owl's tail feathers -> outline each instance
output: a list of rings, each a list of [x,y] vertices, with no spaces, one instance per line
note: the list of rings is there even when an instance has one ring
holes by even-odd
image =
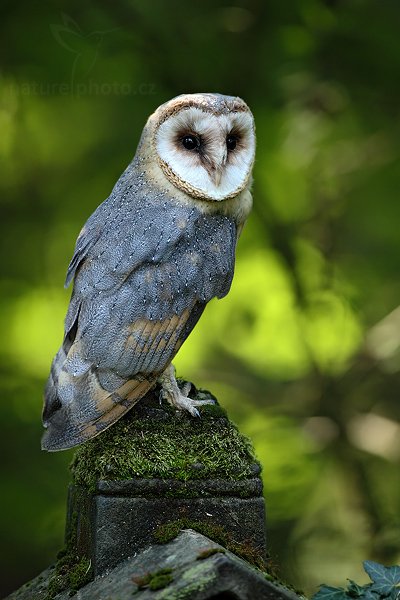
[[[76,377],[62,370],[57,378],[53,367],[45,391],[45,404],[43,412],[43,422],[46,429],[42,438],[42,450],[57,451],[68,449],[78,445],[96,436],[116,422],[153,387],[155,380],[138,375],[133,379],[127,380],[114,391],[108,391],[101,386],[96,370],[92,369],[83,375]]]

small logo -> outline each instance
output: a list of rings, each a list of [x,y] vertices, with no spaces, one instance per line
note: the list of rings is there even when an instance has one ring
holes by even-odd
[[[100,48],[104,38],[107,34],[117,30],[115,29],[100,31],[93,31],[89,33],[85,33],[74,19],[62,12],[62,24],[51,24],[50,28],[53,36],[59,44],[74,56],[71,74],[71,90],[73,91],[76,83],[87,79],[97,60]]]

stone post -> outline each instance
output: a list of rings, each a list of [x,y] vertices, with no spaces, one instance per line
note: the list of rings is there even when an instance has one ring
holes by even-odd
[[[260,563],[266,559],[265,510],[259,464],[256,460],[249,440],[240,434],[217,403],[202,407],[200,419],[159,404],[157,393],[150,393],[123,419],[107,431],[78,449],[72,466],[73,482],[69,490],[67,518],[67,539],[73,539],[79,555],[89,559],[94,577],[112,568],[128,556],[132,556],[162,536],[163,527],[169,524],[179,524],[181,528],[193,528],[213,538],[224,536],[234,545],[241,546],[259,558]],[[209,393],[195,392],[202,398]]]

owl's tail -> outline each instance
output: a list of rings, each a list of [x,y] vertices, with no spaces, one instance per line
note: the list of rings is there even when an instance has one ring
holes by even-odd
[[[57,451],[71,448],[84,442],[96,436],[109,427],[119,419],[153,387],[155,380],[138,374],[135,378],[124,380],[116,378],[111,372],[107,378],[107,372],[100,373],[93,365],[80,375],[72,375],[65,367],[67,357],[62,347],[53,361],[50,375],[45,390],[45,400],[43,412],[43,423],[46,430],[42,438],[42,450]],[[110,381],[118,379],[118,386],[104,385],[104,380]]]

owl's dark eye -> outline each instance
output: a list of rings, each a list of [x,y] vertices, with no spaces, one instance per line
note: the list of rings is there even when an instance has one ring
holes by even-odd
[[[200,139],[198,136],[192,135],[185,135],[182,139],[182,144],[186,150],[192,150],[196,149],[200,147]]]
[[[226,145],[228,150],[230,150],[230,151],[235,149],[238,141],[236,136],[231,134],[227,136],[226,141]]]

